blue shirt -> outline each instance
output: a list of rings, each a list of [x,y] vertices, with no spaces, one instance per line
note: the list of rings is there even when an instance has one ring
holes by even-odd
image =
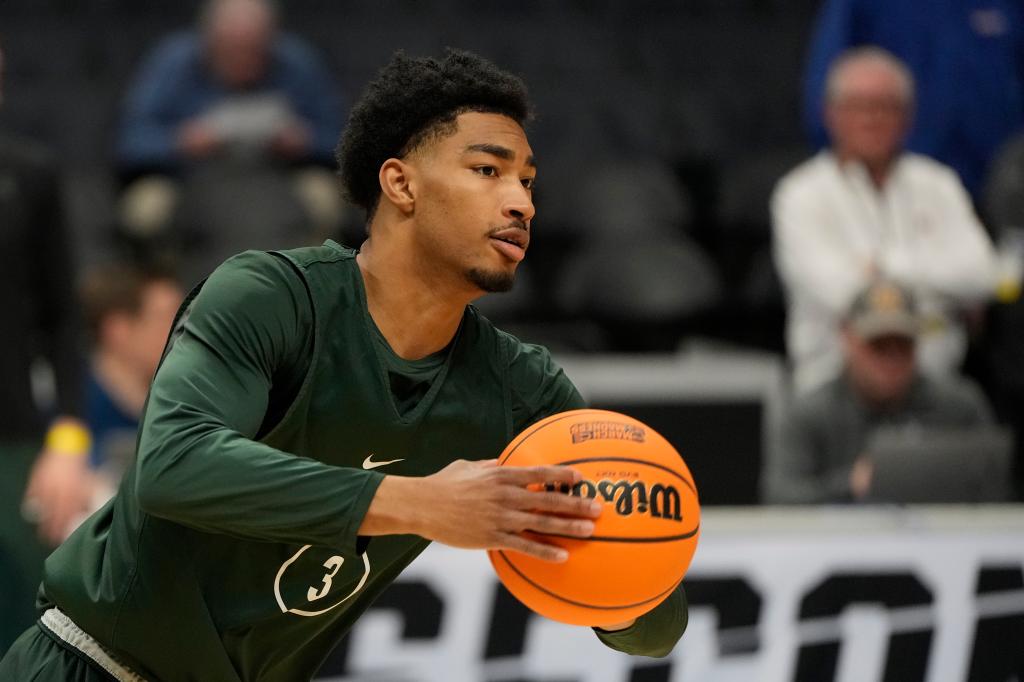
[[[234,93],[216,80],[206,66],[201,37],[194,32],[175,34],[164,40],[145,61],[124,102],[116,149],[118,165],[125,171],[138,170],[172,172],[180,171],[183,160],[177,152],[175,140],[179,126]],[[277,93],[283,95],[312,132],[310,161],[331,164],[342,121],[342,99],[327,70],[310,48],[296,38],[284,35],[275,39],[266,76],[250,93]]]
[[[115,403],[106,390],[98,381],[91,369],[87,374],[86,399],[86,420],[93,437],[93,446],[90,456],[90,465],[94,468],[101,467],[112,453],[111,449],[124,447],[125,440],[134,441],[139,425],[138,416],[130,415]]]
[[[929,155],[956,169],[970,192],[976,195],[996,148],[1024,123],[1024,11],[1019,0],[826,0],[819,15],[809,55],[804,94],[804,119],[814,142],[822,147],[828,142],[821,116],[827,70],[834,59],[846,49],[871,43],[888,50],[907,63],[916,81],[915,120],[907,143],[910,150]]]

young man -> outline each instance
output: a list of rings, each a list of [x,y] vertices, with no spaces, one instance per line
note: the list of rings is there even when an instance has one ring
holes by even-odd
[[[369,237],[358,252],[329,244],[277,254],[248,252],[226,262],[183,306],[150,392],[135,463],[114,500],[86,523],[47,562],[40,624],[25,634],[0,665],[0,679],[23,679],[29,669],[40,679],[107,680],[97,667],[131,679],[292,680],[310,679],[331,649],[378,594],[433,540],[464,548],[508,548],[549,560],[565,560],[563,550],[519,535],[523,529],[580,537],[589,536],[601,506],[566,495],[529,490],[531,483],[575,481],[576,473],[564,467],[498,468],[492,460],[519,430],[548,415],[583,406],[583,400],[545,351],[497,331],[467,303],[486,292],[508,289],[529,243],[535,163],[522,126],[529,112],[523,83],[471,54],[450,51],[442,61],[396,56],[369,87],[353,113],[340,145],[339,162],[350,199],[367,210]],[[666,655],[686,626],[686,604],[681,588],[643,617],[597,635],[609,646],[632,653]]]

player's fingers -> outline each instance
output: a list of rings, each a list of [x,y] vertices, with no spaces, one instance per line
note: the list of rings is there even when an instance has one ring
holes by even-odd
[[[485,460],[479,460],[474,463],[481,468],[490,468],[495,467],[499,464],[497,459],[489,459]]]
[[[518,490],[511,495],[516,508],[528,511],[535,511],[579,517],[596,518],[602,513],[603,505],[599,502],[587,497],[580,497],[557,492],[522,490]]]
[[[547,514],[516,512],[508,517],[512,525],[511,530],[521,531],[528,530],[543,534],[582,538],[590,537],[593,533],[595,527],[593,522],[585,519],[560,517]]]
[[[502,480],[511,484],[523,487],[533,484],[574,484],[582,480],[582,476],[577,470],[564,466],[543,466],[521,467],[510,466],[500,468]]]
[[[516,534],[508,534],[504,539],[503,548],[514,551],[546,561],[557,563],[562,563],[568,559],[568,551],[560,547],[531,540]]]

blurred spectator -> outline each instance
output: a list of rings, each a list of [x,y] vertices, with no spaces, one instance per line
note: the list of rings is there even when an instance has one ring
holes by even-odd
[[[995,254],[990,240],[974,213],[968,196],[952,170],[928,158],[901,150],[913,103],[913,80],[903,64],[886,51],[870,47],[856,49],[840,57],[830,70],[824,111],[832,145],[782,177],[771,199],[775,261],[788,295],[787,344],[798,390],[808,390],[835,376],[842,364],[836,321],[856,293],[875,277],[891,278],[913,289],[927,319],[918,354],[923,371],[939,374],[959,369],[968,346],[964,312],[991,295],[995,286]]]
[[[249,247],[271,248],[332,232],[340,222],[342,206],[332,171],[333,151],[342,121],[341,98],[327,70],[309,47],[296,37],[278,32],[274,7],[265,0],[210,0],[204,7],[197,30],[168,37],[147,59],[127,96],[117,146],[117,160],[122,177],[133,180],[122,197],[121,222],[134,237],[149,237],[167,230],[177,213],[185,228],[201,232],[187,250],[213,264],[228,254]],[[236,213],[269,194],[268,206],[286,205],[305,215],[292,217],[261,206],[250,215]],[[211,210],[201,189],[210,187],[212,196],[227,207],[213,218],[194,213]],[[191,204],[200,204],[184,221],[179,214]],[[232,222],[245,223],[244,229],[226,235]],[[256,187],[251,196],[238,187]],[[282,234],[281,221],[286,221],[289,234]]]
[[[40,582],[43,561],[50,548],[62,539],[69,522],[85,508],[88,494],[84,485],[89,434],[82,421],[80,333],[73,292],[74,270],[55,160],[35,143],[0,132],[0,253],[4,257],[0,275],[0,307],[4,312],[3,332],[0,337],[0,567],[0,652],[4,652],[16,636],[36,619],[31,596]],[[32,370],[37,359],[45,361],[52,370],[57,395],[51,406],[38,405],[33,391]],[[0,97],[2,101],[3,56],[0,52]]]
[[[853,47],[872,44],[885,48],[906,62],[918,83],[917,111],[907,148],[935,158],[955,168],[972,194],[977,194],[991,158],[1004,140],[1024,125],[1024,8],[1018,0],[953,0],[948,2],[872,0],[826,0],[819,15],[810,50],[805,82],[804,117],[816,144],[825,146],[827,123],[822,117],[821,104],[826,93],[828,68],[839,54]]]
[[[991,424],[990,410],[979,389],[966,379],[951,376],[940,380],[927,377],[915,369],[916,341],[922,321],[911,292],[891,282],[881,281],[871,285],[855,299],[841,326],[845,363],[845,373],[815,390],[797,397],[784,418],[774,443],[769,447],[762,483],[764,500],[771,503],[809,503],[848,502],[870,495],[872,469],[868,444],[873,431],[884,426],[915,424],[922,427],[969,428]]]
[[[165,274],[122,265],[113,265],[94,270],[87,275],[82,291],[86,320],[92,342],[92,354],[86,392],[86,414],[94,445],[89,462],[98,475],[92,503],[97,506],[108,498],[133,457],[138,423],[152,379],[158,366],[173,319],[184,295],[176,280]]]

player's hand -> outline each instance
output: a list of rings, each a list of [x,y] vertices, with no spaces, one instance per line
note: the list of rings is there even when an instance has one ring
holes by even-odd
[[[43,541],[55,546],[64,540],[73,529],[72,525],[88,510],[93,488],[93,481],[86,456],[76,455],[44,450],[38,457],[33,467],[22,505],[23,515],[27,520],[36,523],[40,537]]]
[[[380,486],[361,529],[360,534],[379,534],[369,521],[374,517],[374,505],[382,510],[403,503],[411,513],[411,532],[450,546],[473,549],[504,549],[517,551],[547,561],[565,561],[569,555],[563,548],[521,535],[524,531],[581,538],[589,537],[594,531],[593,519],[600,515],[602,505],[587,498],[529,488],[547,483],[572,485],[580,480],[579,473],[567,467],[552,466],[532,467],[499,467],[495,460],[476,462],[460,460],[452,463],[436,474],[423,478],[386,477]]]
[[[547,561],[564,561],[569,555],[562,548],[524,537],[521,533],[528,530],[539,533],[584,538],[592,535],[594,527],[592,520],[600,514],[601,505],[589,499],[570,496],[563,493],[527,489],[530,485],[556,484],[574,484],[580,480],[579,473],[567,467],[498,467],[496,461],[471,462],[459,460],[424,480],[424,485],[437,489],[437,504],[425,514],[424,536],[452,546],[470,548],[515,550]]]

